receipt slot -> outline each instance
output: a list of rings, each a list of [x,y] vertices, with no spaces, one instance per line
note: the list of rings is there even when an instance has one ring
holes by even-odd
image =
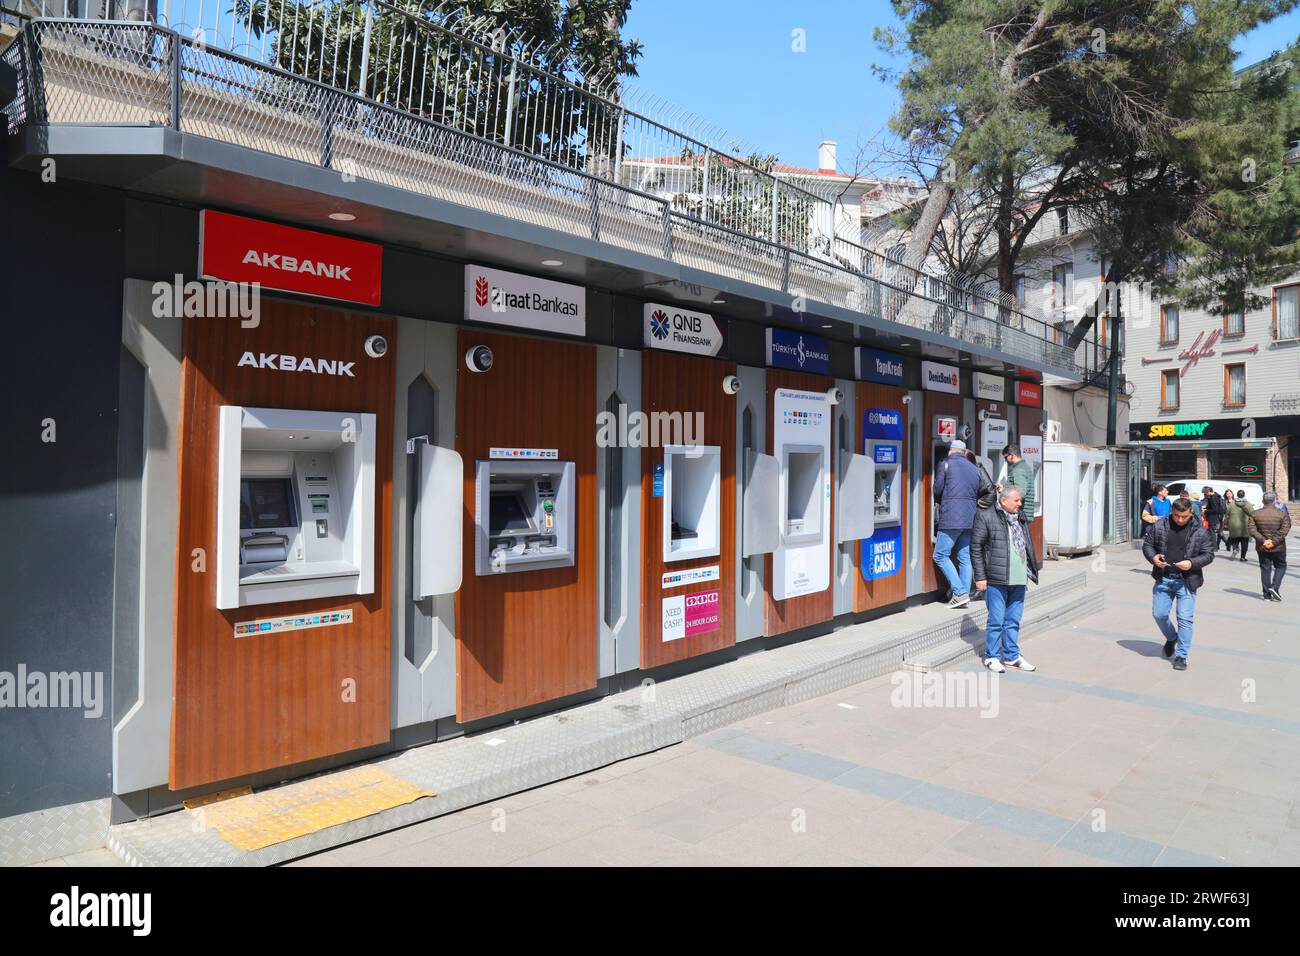
[[[663,523],[663,558],[665,562],[684,561],[720,555],[721,446],[665,446],[664,450]]]
[[[222,406],[219,419],[216,606],[222,608],[374,592],[375,479],[376,418],[373,414]]]
[[[575,467],[573,462],[480,460],[476,464],[476,573],[480,576],[567,567],[574,565],[574,499]]]

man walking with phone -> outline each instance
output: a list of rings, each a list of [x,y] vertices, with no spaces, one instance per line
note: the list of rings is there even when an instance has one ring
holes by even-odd
[[[1187,659],[1193,635],[1196,592],[1204,582],[1202,568],[1214,561],[1214,552],[1209,533],[1199,521],[1194,520],[1190,502],[1180,499],[1173,502],[1170,513],[1152,525],[1143,545],[1143,556],[1152,564],[1153,590],[1152,614],[1165,640],[1163,650],[1164,656],[1173,658],[1173,668],[1180,671],[1187,670]],[[1177,626],[1170,622],[1171,611],[1176,614]]]

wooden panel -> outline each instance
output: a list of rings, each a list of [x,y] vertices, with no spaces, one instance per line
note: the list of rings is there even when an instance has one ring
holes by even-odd
[[[596,353],[592,346],[463,329],[458,336],[458,356],[474,345],[488,345],[494,353],[494,364],[488,373],[472,373],[460,362],[457,390],[457,449],[465,461],[464,579],[456,601],[457,643],[457,719],[464,723],[595,688],[597,677],[596,600],[596,395]],[[476,461],[487,460],[492,447],[558,448],[559,460],[575,462],[575,563],[572,567],[479,576],[475,573],[474,514]]]
[[[1014,440],[1018,440],[1021,435],[1037,436],[1041,437],[1040,427],[1044,418],[1043,409],[1034,407],[1018,406],[1017,416],[1018,427]],[[1040,516],[1030,523],[1030,533],[1037,553],[1041,558],[1044,553],[1043,528],[1043,520]],[[1046,502],[1042,487],[1035,489],[1038,502]],[[1040,470],[1040,478],[1045,477],[1045,468]]]
[[[643,352],[642,407],[647,414],[680,412],[684,416],[702,412],[703,434],[694,434],[694,443],[721,447],[721,507],[720,556],[672,563],[663,561],[663,498],[653,497],[654,468],[664,460],[662,447],[642,448],[642,537],[643,579],[641,667],[649,668],[728,647],[735,644],[735,446],[736,398],[723,393],[722,378],[736,372],[734,363],[649,350]],[[720,630],[663,642],[662,637],[662,599],[713,590],[719,591]],[[720,580],[689,585],[667,591],[662,590],[662,573],[716,565],[720,567]],[[676,443],[676,439],[662,438],[662,444]]]
[[[829,585],[824,591],[779,601],[773,598],[773,560],[770,554],[765,557],[765,636],[773,636],[831,620],[834,614],[835,498],[835,481],[832,481],[831,521],[828,531],[832,545],[828,549]],[[835,384],[830,377],[769,368],[766,375],[767,401],[766,447],[769,454],[774,454],[774,397],[778,389],[783,388],[825,392]],[[832,434],[830,465],[832,476],[837,472],[836,445]]]
[[[904,426],[904,437],[901,455],[902,527],[898,572],[892,576],[871,581],[865,580],[862,573],[861,544],[856,556],[858,565],[855,589],[855,611],[864,611],[882,607],[905,600],[907,583],[907,529],[910,516],[908,488],[910,479],[908,465],[907,410],[902,400],[907,393],[904,389],[886,385],[860,382],[857,386],[855,436],[857,451],[865,454],[866,447],[863,435],[863,414],[870,408],[883,408],[898,411]]]
[[[961,396],[938,392],[924,392],[924,414],[922,424],[922,480],[923,522],[921,531],[922,551],[922,590],[926,592],[948,588],[947,581],[934,563],[933,556],[934,544],[932,536],[932,525],[935,508],[932,495],[934,428],[934,415],[950,415],[961,419],[963,415],[964,400]]]
[[[233,320],[192,318],[184,320],[179,459],[180,508],[170,786],[182,789],[386,742],[389,738],[391,449],[396,325],[391,320],[263,299],[260,325],[248,330]],[[223,405],[374,413],[377,417],[375,591],[370,595],[256,605],[233,610],[216,609],[215,567],[219,407]],[[259,637],[233,638],[234,624],[261,618],[351,608],[354,623]],[[354,377],[289,372],[237,365],[244,351],[318,357],[354,362]],[[392,346],[385,358],[373,359],[364,354],[363,339],[374,333],[385,335]],[[194,548],[206,550],[206,573],[192,571]],[[355,681],[354,701],[345,699],[345,681]]]

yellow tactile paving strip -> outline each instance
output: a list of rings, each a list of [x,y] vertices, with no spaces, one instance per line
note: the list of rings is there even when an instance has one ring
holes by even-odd
[[[241,851],[253,851],[336,825],[354,820],[434,794],[377,766],[363,766],[330,774],[255,794],[247,787],[215,793],[184,802],[185,810],[195,818],[197,827],[217,833],[224,840]]]

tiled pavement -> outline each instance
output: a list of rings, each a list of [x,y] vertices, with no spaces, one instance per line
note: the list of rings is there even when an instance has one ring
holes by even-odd
[[[963,671],[998,683],[997,716],[984,718],[977,707],[893,706],[898,687],[890,676],[744,720],[723,729],[583,775],[322,853],[291,865],[711,865],[762,864],[1075,865],[1300,864],[1300,572],[1289,572],[1286,604],[1259,600],[1257,566],[1219,560],[1209,567],[1188,672],[1174,672],[1164,658],[1149,612],[1150,580],[1138,553],[1111,550],[1103,558],[1086,557],[1092,585],[1107,589],[1104,613],[1027,639],[1024,648],[1040,670],[996,678],[970,666]]]

